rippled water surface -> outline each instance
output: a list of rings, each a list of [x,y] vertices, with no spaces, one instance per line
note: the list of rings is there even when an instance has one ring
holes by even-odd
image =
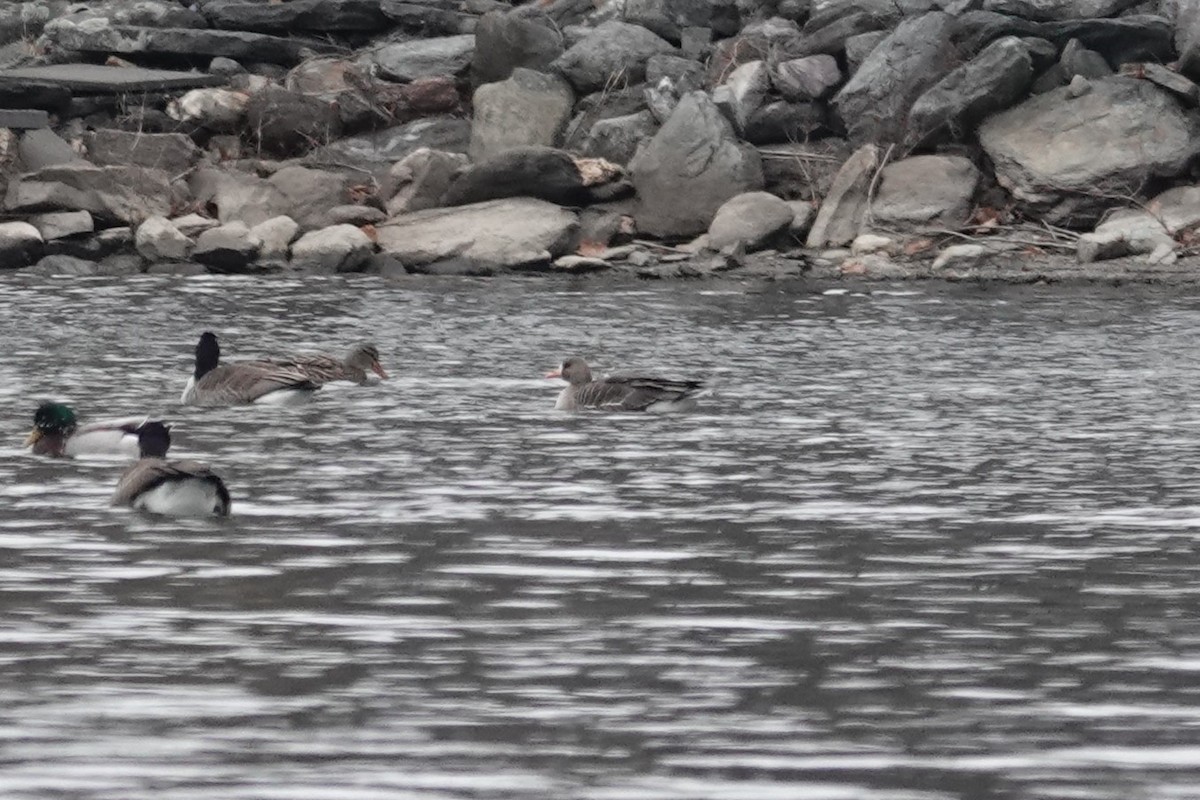
[[[411,282],[211,279],[55,280],[5,277],[0,293],[0,796],[7,798],[374,800],[378,798],[558,800],[941,800],[945,798],[1200,798],[1200,486],[1200,300],[1147,289],[897,287],[860,294],[758,284],[618,285],[507,281]],[[37,398],[69,399],[84,418],[146,410],[175,423],[175,453],[209,460],[231,484],[235,516],[226,522],[164,520],[107,507],[120,464],[39,460],[19,449]],[[177,402],[198,332],[219,331],[227,357],[343,347],[374,338],[394,379],[376,388],[329,388],[301,408],[180,409]],[[558,386],[539,377],[567,354],[586,355],[598,369],[639,368],[712,380],[718,391],[688,416],[562,415],[551,410]]]

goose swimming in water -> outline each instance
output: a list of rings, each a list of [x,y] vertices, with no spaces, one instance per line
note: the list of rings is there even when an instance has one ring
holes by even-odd
[[[204,464],[188,460],[166,461],[165,456],[170,444],[169,426],[153,420],[138,427],[140,459],[126,470],[117,485],[111,504],[127,506],[157,514],[172,516],[227,516],[231,507],[230,495],[223,481]]]
[[[304,373],[294,368],[262,362],[248,362],[220,363],[220,348],[216,336],[210,332],[204,332],[199,339],[196,349],[194,374],[188,379],[181,397],[182,404],[213,407],[257,403],[290,403],[307,399],[320,386]]]
[[[290,368],[304,374],[315,383],[322,384],[338,381],[346,381],[362,385],[376,383],[389,377],[380,362],[379,351],[373,343],[361,342],[350,348],[342,358],[324,354],[303,354],[288,358],[269,358],[257,363]]]
[[[578,357],[565,359],[559,369],[546,374],[546,379],[559,378],[568,382],[558,397],[555,409],[568,411],[587,410],[665,412],[690,410],[695,407],[695,399],[703,392],[704,386],[701,381],[668,379],[640,376],[607,376],[595,381],[586,360]]]
[[[65,404],[47,401],[40,404],[34,413],[34,426],[24,445],[31,447],[34,454],[59,458],[82,456],[118,456],[137,459],[139,453],[137,428],[150,420],[145,416],[100,420],[80,425],[73,409]]]

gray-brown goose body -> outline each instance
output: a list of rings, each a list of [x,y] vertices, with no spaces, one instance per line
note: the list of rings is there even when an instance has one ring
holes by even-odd
[[[695,407],[697,397],[704,392],[704,382],[693,380],[678,380],[644,376],[607,376],[595,381],[586,360],[573,356],[564,361],[559,369],[548,373],[545,377],[565,379],[568,384],[559,395],[555,406],[557,410],[575,411],[582,410],[662,412],[687,411]]]
[[[157,514],[172,516],[225,516],[229,514],[231,502],[228,490],[221,478],[205,464],[188,460],[166,460],[165,456],[170,444],[169,427],[154,420],[138,427],[138,440],[141,458],[126,470],[119,481],[111,504],[127,506]]]
[[[373,343],[363,342],[352,346],[342,358],[324,354],[303,354],[288,358],[274,358],[255,363],[289,368],[304,374],[315,383],[322,384],[338,381],[346,381],[362,385],[366,385],[387,379],[388,375],[380,363],[379,351]]]
[[[216,407],[257,403],[273,403],[284,404],[307,400],[320,386],[302,372],[293,368],[261,362],[248,362],[220,363],[220,349],[216,336],[210,332],[203,332],[197,345],[194,373],[188,380],[181,396],[181,402],[186,405]]]

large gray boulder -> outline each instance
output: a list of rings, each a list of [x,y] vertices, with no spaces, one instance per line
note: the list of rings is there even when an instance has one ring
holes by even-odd
[[[861,147],[846,160],[838,171],[828,192],[824,197],[805,244],[811,248],[846,245],[855,239],[861,231],[870,202],[870,187],[880,160],[879,148],[871,143]]]
[[[977,53],[992,41],[1005,36],[1030,37],[1041,37],[1041,23],[1017,17],[993,12],[977,11],[968,11],[955,18],[953,37],[954,45],[965,58]],[[1057,47],[1053,58],[1057,59]]]
[[[1078,39],[1083,46],[1102,55],[1111,66],[1131,62],[1148,62],[1167,63],[1174,58],[1174,30],[1169,20],[1161,16],[1149,14],[1137,14],[1117,18],[1077,19],[1044,22],[1037,25],[1036,34],[1063,47],[1072,39]]]
[[[1174,44],[1179,56],[1178,61],[1178,70],[1194,80],[1200,79],[1200,0],[1175,0],[1170,19],[1174,33]]]
[[[21,163],[26,171],[36,171],[49,167],[61,165],[87,163],[74,150],[69,143],[48,128],[26,130],[20,134],[18,148]]]
[[[1128,8],[1138,5],[1139,0],[983,0],[983,10],[1011,15],[1033,20],[1051,20],[1088,19],[1114,16]]]
[[[360,270],[374,251],[374,244],[360,228],[349,224],[340,224],[306,233],[291,245],[292,266],[315,271],[331,273],[342,272],[352,272]]]
[[[247,124],[255,144],[263,151],[285,157],[300,154],[339,138],[341,134],[341,120],[336,102],[320,97],[291,91],[275,86],[269,86],[251,95],[246,111]]]
[[[756,145],[809,141],[815,133],[827,127],[828,123],[825,104],[819,103],[776,101],[763,106],[752,115],[743,134],[746,140]]]
[[[69,211],[67,212],[52,212],[30,216],[27,221],[35,227],[46,242],[93,233],[95,229],[94,221],[90,213],[86,211]]]
[[[1102,55],[1085,47],[1076,39],[1071,39],[1063,49],[1057,62],[1039,76],[1033,83],[1030,91],[1037,94],[1068,84],[1077,75],[1090,79],[1107,77],[1113,74],[1113,70]]]
[[[161,169],[173,176],[181,175],[197,163],[201,156],[201,151],[187,135],[175,133],[160,133],[134,132],[108,128],[102,128],[86,133],[83,139],[89,161],[102,166],[117,165],[133,165]]]
[[[645,77],[645,63],[653,54],[674,52],[674,46],[642,26],[611,20],[597,27],[563,53],[551,66],[558,71],[581,93],[599,91],[614,81],[630,84],[640,83]]]
[[[421,148],[392,166],[383,180],[378,194],[385,202],[388,216],[395,216],[440,206],[448,188],[458,174],[470,164],[466,155]]]
[[[259,260],[285,261],[288,259],[290,245],[298,235],[300,229],[299,224],[286,215],[281,215],[261,222],[250,228],[250,234],[261,242],[258,256]]]
[[[709,244],[713,249],[720,250],[741,245],[748,251],[758,250],[770,243],[773,239],[790,228],[795,217],[795,212],[787,202],[769,193],[758,191],[738,195],[725,202],[718,210],[708,230]]]
[[[381,75],[389,79],[404,82],[435,76],[456,75],[464,71],[471,64],[475,43],[474,35],[458,35],[428,39],[420,39],[385,45],[371,51],[367,57],[376,65]]]
[[[203,14],[214,28],[271,33],[285,36],[297,31],[324,33],[331,32],[376,32],[385,28],[388,20],[381,11],[379,0],[291,0],[285,3],[263,3],[244,0],[209,0],[203,4]]]
[[[207,266],[212,271],[226,273],[235,273],[247,271],[251,263],[257,258],[262,243],[240,220],[203,231],[197,239],[192,255],[194,260]]]
[[[28,266],[36,262],[42,257],[45,245],[41,236],[34,226],[26,222],[14,221],[10,222],[0,222],[0,269],[13,269]]]
[[[473,32],[480,6],[487,6],[486,2],[465,3],[460,0],[377,0],[380,10],[390,19],[407,29],[417,29],[428,35],[437,34],[464,34]]]
[[[1089,219],[1111,205],[1111,194],[1134,194],[1149,178],[1178,176],[1200,149],[1200,123],[1169,95],[1150,82],[1124,77],[1112,77],[1093,82],[1080,93],[1073,85],[1047,92],[986,120],[979,130],[980,143],[994,164],[997,180],[1032,211],[1052,222]]]
[[[913,103],[953,67],[955,56],[951,43],[952,17],[942,12],[931,12],[920,16],[905,19],[888,37],[878,44],[858,70],[835,97],[833,102],[853,141],[896,142],[903,137],[909,110]]]
[[[161,170],[129,166],[99,167],[86,163],[54,166],[21,176],[8,184],[4,207],[11,212],[48,211],[88,211],[98,220],[109,223],[136,224],[151,215],[169,215],[174,198],[169,176]]]
[[[638,195],[635,216],[638,229],[648,234],[665,237],[686,237],[705,232],[722,203],[738,194],[763,188],[762,160],[756,150],[737,141],[731,126],[706,93],[697,91],[685,94],[666,123],[630,164],[630,174]]]
[[[1178,235],[1188,231],[1195,231],[1200,224],[1200,186],[1175,187],[1156,196],[1143,208],[1118,210],[1106,216],[1103,222],[1091,233],[1082,234],[1077,243],[1077,257],[1082,263],[1134,254],[1148,254],[1159,248],[1175,249],[1179,246]]]
[[[647,110],[632,114],[599,120],[591,128],[581,148],[585,155],[601,158],[623,165],[628,164],[635,156],[639,148],[650,140],[658,129],[659,125],[654,115]]]
[[[985,117],[1008,107],[1026,93],[1033,76],[1032,58],[1025,44],[1018,37],[1003,37],[990,44],[974,58],[954,70],[920,96],[912,107],[909,118],[908,142],[923,143],[932,138],[964,138]]]
[[[966,223],[972,208],[972,201],[981,177],[978,170],[969,159],[959,156],[923,155],[908,158],[888,164],[881,172],[877,190],[871,206],[871,218],[876,226],[882,228],[926,228],[957,229]]]
[[[377,227],[377,240],[381,251],[395,257],[412,270],[426,271],[433,265],[450,262],[464,271],[488,271],[545,263],[569,251],[578,223],[575,214],[554,204],[530,198],[510,198],[445,209],[431,209],[397,217]]]
[[[489,159],[511,148],[531,145],[554,146],[559,144],[565,127],[570,118],[575,98],[570,85],[560,77],[517,67],[508,79],[479,86],[474,95],[470,158],[477,162]]]
[[[543,71],[565,51],[563,37],[547,17],[526,17],[513,13],[489,12],[481,17],[475,30],[475,46],[472,58],[471,71],[472,81],[477,84],[490,83],[508,78],[516,68],[521,67]]]
[[[345,203],[349,180],[341,174],[292,165],[279,170],[266,179],[250,174],[211,168],[199,170],[191,176],[189,183],[195,200],[216,205],[219,220],[223,223],[239,221],[251,227],[279,215],[289,216],[306,229],[320,226],[330,208]]]
[[[757,60],[742,65],[731,71],[724,81],[712,93],[713,102],[721,109],[734,125],[736,131],[744,134],[751,117],[763,104],[771,85],[769,69],[764,61]]]
[[[798,50],[802,37],[799,26],[794,21],[776,17],[749,23],[735,36],[722,40],[713,45],[711,55],[708,59],[708,77],[710,84],[718,83],[730,71],[741,65],[758,59],[772,63],[809,54]]]
[[[626,0],[623,6],[625,20],[644,27],[671,41],[679,41],[685,28],[722,28],[726,35],[736,32],[738,17],[737,5],[731,0]]]
[[[646,62],[646,82],[651,85],[657,85],[663,78],[667,78],[680,93],[705,88],[705,71],[703,65],[692,59],[677,55],[664,53],[651,56]]]
[[[139,255],[151,262],[186,260],[191,252],[193,245],[192,241],[182,233],[167,219],[161,216],[153,216],[144,221],[135,232],[135,247]]]
[[[785,61],[775,66],[774,81],[777,89],[786,99],[796,101],[810,101],[822,98],[841,82],[842,75],[835,58],[826,53],[802,58]]]
[[[805,25],[804,34],[797,44],[790,49],[791,55],[800,56],[823,54],[834,55],[847,50],[851,41],[866,34],[877,32],[892,27],[896,21],[889,16],[853,8],[851,4],[842,4],[842,7],[852,12],[822,24],[822,19],[814,17]]]
[[[313,53],[326,51],[330,48],[319,40],[276,36],[246,31],[180,28],[159,28],[128,25],[111,25],[105,19],[90,19],[79,23],[61,17],[48,23],[39,42],[47,49],[88,53],[179,57],[184,56],[208,57],[223,56],[233,59],[287,65],[294,65]]]
[[[433,116],[357,136],[345,137],[313,152],[309,157],[316,163],[343,163],[367,170],[384,169],[419,149],[426,148],[465,154],[469,148],[471,125],[470,120],[455,116]]]
[[[78,24],[90,20],[99,20],[111,24],[166,28],[203,28],[208,26],[206,19],[196,8],[186,8],[170,0],[103,0],[96,2],[70,4],[65,13],[61,12],[69,4],[59,1],[44,5],[59,11],[62,17]],[[37,7],[38,3],[20,3],[26,7],[23,15],[31,24],[39,15]]]

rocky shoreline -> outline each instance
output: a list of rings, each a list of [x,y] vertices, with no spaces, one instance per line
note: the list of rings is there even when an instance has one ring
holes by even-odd
[[[1200,1],[1166,0],[543,0],[515,5],[499,0],[198,0],[108,0],[87,4],[36,0],[0,5],[0,123],[0,180],[4,181],[0,268],[56,275],[258,273],[488,275],[513,272],[627,275],[649,279],[732,276],[872,280],[1088,281],[1192,284],[1200,238],[1200,87]]]

